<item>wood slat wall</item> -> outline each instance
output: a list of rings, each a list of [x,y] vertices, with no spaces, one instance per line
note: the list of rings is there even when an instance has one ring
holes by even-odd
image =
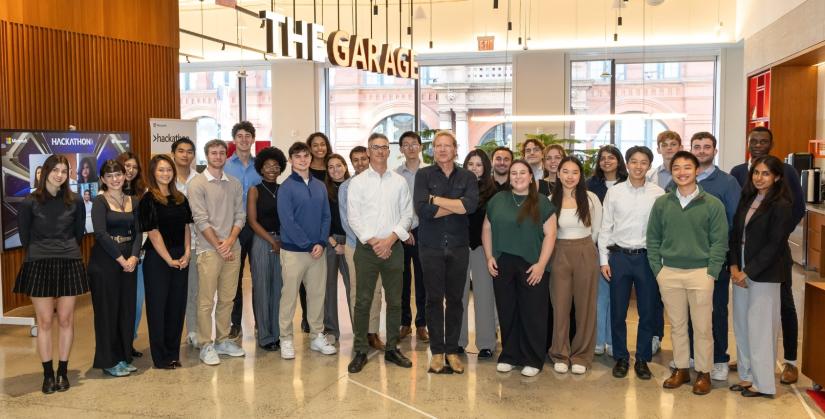
[[[149,117],[180,118],[180,109],[177,22],[177,5],[174,1],[174,15],[167,20],[175,25],[168,35],[175,38],[159,43],[149,43],[32,25],[0,19],[0,127],[10,129],[31,129],[64,130],[73,124],[80,130],[97,131],[101,130],[128,131],[132,136],[132,148],[141,158],[145,167],[150,150],[149,131]],[[11,292],[18,271],[22,263],[23,251],[17,249],[2,253],[3,301],[6,311],[29,303],[28,298]],[[88,255],[93,241],[90,236],[83,241],[84,258]],[[101,9],[112,7],[101,3]],[[134,19],[123,15],[126,20]]]

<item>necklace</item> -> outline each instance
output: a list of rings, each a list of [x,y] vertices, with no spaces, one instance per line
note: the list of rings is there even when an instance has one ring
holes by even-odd
[[[511,191],[511,196],[516,207],[518,208],[526,201],[526,197],[524,197],[519,203],[516,199],[516,194],[512,192]]]
[[[269,193],[273,198],[273,199],[277,199],[276,192],[273,191],[262,181],[261,184]],[[276,185],[276,190],[277,192],[277,183]]]
[[[125,194],[121,194],[121,198],[119,202],[109,193],[107,192],[105,195],[110,202],[117,205],[120,210],[120,212],[125,212],[125,200],[126,196]]]

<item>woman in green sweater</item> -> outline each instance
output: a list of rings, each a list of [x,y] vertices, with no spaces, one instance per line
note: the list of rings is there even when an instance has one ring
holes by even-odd
[[[688,317],[692,319],[694,334],[695,369],[698,375],[693,387],[694,394],[701,395],[709,393],[711,388],[710,371],[713,365],[712,300],[715,279],[722,268],[728,247],[728,225],[724,206],[716,197],[703,191],[696,181],[698,161],[695,156],[684,150],[676,153],[671,161],[670,168],[676,188],[656,200],[650,214],[646,240],[648,260],[658,283],[663,302],[671,322],[674,360],[677,367],[670,378],[663,383],[663,388],[676,388],[690,381],[689,367],[690,345],[688,334]]]

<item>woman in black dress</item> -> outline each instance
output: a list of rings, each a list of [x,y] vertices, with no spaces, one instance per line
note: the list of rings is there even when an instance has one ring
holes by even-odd
[[[180,344],[185,314],[188,283],[188,277],[191,243],[189,224],[193,222],[188,202],[185,196],[176,189],[175,180],[177,175],[174,163],[168,156],[161,154],[153,157],[149,164],[147,180],[148,190],[140,200],[139,209],[141,230],[148,233],[148,239],[145,244],[144,269],[148,327],[149,331],[150,349],[154,366],[161,369],[172,369],[183,366],[179,362]]]
[[[37,346],[43,366],[44,378],[42,390],[46,394],[68,390],[70,386],[67,376],[67,366],[73,340],[73,318],[76,296],[88,292],[89,287],[79,245],[84,235],[85,209],[83,203],[69,188],[69,162],[64,155],[53,155],[47,158],[42,168],[42,174],[36,184],[37,189],[21,202],[18,214],[18,224],[20,240],[26,254],[14,286],[14,292],[30,296],[36,315],[39,332],[37,336]],[[59,331],[59,361],[56,381],[53,366],[52,327],[55,311],[58,317]]]
[[[139,159],[135,153],[128,151],[121,153],[116,160],[123,166],[125,179],[123,187],[123,191],[126,195],[135,197],[139,199],[146,190],[145,182],[143,178],[143,174]],[[145,297],[145,291],[142,264],[138,264],[137,271],[137,281],[136,302],[133,341],[137,339],[137,333],[142,315],[142,309]],[[142,353],[138,351],[132,346],[131,351],[133,357],[142,357]]]
[[[125,169],[118,161],[108,160],[103,165],[100,172],[102,194],[95,198],[92,210],[92,219],[96,241],[90,257],[88,269],[94,312],[96,350],[93,367],[102,369],[107,374],[120,377],[137,370],[132,365],[132,341],[134,333],[136,290],[136,269],[138,265],[141,242],[141,233],[138,221],[138,199],[124,194]]]

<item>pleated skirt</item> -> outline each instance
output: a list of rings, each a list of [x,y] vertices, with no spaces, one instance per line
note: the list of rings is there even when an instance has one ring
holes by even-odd
[[[13,292],[35,297],[59,297],[80,295],[89,292],[89,285],[85,267],[81,259],[50,258],[34,261],[24,262],[17,276]]]

